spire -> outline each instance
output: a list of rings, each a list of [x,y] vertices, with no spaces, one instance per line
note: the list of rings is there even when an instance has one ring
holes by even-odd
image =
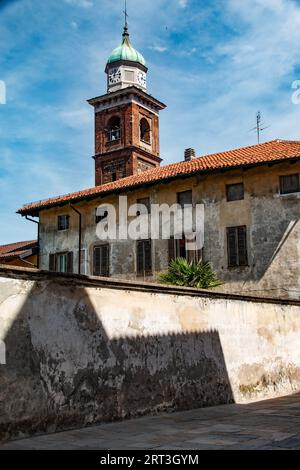
[[[125,5],[124,14],[125,18],[124,29],[123,36],[124,40],[125,38],[129,38],[128,26],[128,22],[127,20],[128,16],[127,11],[127,0],[125,0]]]

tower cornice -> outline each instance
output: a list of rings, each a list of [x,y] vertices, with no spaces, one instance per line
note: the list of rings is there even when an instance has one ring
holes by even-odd
[[[103,95],[96,97],[87,100],[88,103],[95,108],[98,107],[110,107],[115,104],[115,106],[122,104],[122,100],[128,99],[134,100],[134,98],[138,98],[140,102],[144,102],[146,106],[149,106],[155,109],[157,112],[166,108],[166,105],[152,96],[140,89],[134,86],[132,86],[113,92],[107,93]]]

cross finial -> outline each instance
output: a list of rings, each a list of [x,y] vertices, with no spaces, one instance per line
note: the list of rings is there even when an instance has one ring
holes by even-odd
[[[125,0],[125,7],[124,12],[125,20],[124,31],[123,35],[128,35],[128,23],[127,18],[128,20],[127,5],[127,0]]]

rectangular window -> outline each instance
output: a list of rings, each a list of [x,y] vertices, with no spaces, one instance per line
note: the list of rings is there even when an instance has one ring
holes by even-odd
[[[103,214],[104,215],[97,215],[97,209],[99,208],[95,208],[95,222],[96,224],[103,220],[107,218],[108,214],[108,211],[104,211]]]
[[[240,226],[236,227],[231,227],[227,228],[227,239],[228,261],[228,267],[246,266],[248,265],[247,246],[247,231],[246,226]]]
[[[145,206],[147,210],[148,215],[149,214],[151,210],[150,207],[150,198],[148,197],[146,198],[141,198],[136,200],[137,204],[141,204]],[[137,211],[137,216],[141,215],[140,214],[140,211]]]
[[[69,229],[69,220],[70,216],[68,215],[59,215],[58,218],[58,231],[66,230]]]
[[[63,253],[51,254],[49,256],[49,270],[51,271],[63,273],[73,273],[73,252],[67,252]]]
[[[226,191],[227,201],[232,201],[243,200],[244,198],[244,184],[242,183],[239,183],[235,184],[230,184],[226,185]]]
[[[179,205],[180,205],[183,209],[185,205],[192,205],[192,190],[190,190],[186,191],[177,193],[177,201]]]
[[[298,192],[300,191],[300,185],[299,174],[292,174],[290,175],[280,176],[280,193],[283,194],[289,194],[293,193]]]
[[[180,257],[187,259],[189,261],[200,261],[202,258],[202,249],[198,250],[187,250],[186,247],[186,242],[185,237],[183,234],[182,239],[176,239],[172,235],[169,240],[169,262],[173,259]]]
[[[109,275],[109,246],[107,243],[106,245],[102,245],[95,247],[94,246],[93,273],[96,276],[101,276],[108,277]]]
[[[137,243],[137,274],[138,276],[142,276],[151,275],[152,273],[152,263],[151,244],[151,240],[149,239],[147,240],[138,240]]]

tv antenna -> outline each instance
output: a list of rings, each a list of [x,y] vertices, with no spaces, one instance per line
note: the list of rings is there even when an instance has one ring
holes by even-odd
[[[260,143],[260,136],[261,132],[270,127],[271,126],[267,126],[263,127],[264,125],[262,122],[262,116],[260,111],[258,111],[256,115],[256,125],[254,128],[250,129],[250,132],[255,131],[257,132],[257,139],[259,145]]]

